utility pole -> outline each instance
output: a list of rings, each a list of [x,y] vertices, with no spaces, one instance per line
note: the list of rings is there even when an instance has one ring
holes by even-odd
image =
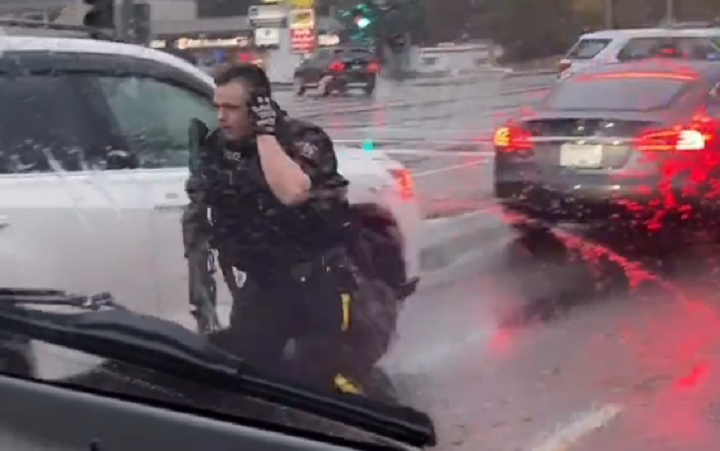
[[[614,29],[614,18],[615,14],[614,9],[614,0],[605,0],[605,5],[604,9],[605,15],[605,29]]]
[[[666,22],[671,24],[675,22],[675,1],[673,0],[666,0],[665,13]]]

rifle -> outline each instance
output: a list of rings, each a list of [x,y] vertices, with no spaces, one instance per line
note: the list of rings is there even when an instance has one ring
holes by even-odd
[[[192,119],[188,128],[190,157],[189,162],[190,176],[186,184],[186,189],[190,201],[184,210],[182,218],[182,226],[185,255],[188,265],[189,301],[192,307],[191,313],[197,321],[199,333],[207,335],[220,330],[221,326],[217,314],[217,287],[214,275],[216,271],[215,256],[210,245],[211,231],[211,226],[208,214],[208,208],[203,199],[203,181],[199,166],[204,143],[209,131],[206,125],[198,119]]]

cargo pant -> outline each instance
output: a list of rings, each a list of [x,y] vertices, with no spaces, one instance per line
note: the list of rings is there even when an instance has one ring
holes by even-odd
[[[235,292],[227,343],[231,350],[252,365],[268,373],[291,378],[305,384],[322,390],[330,388],[356,393],[362,391],[362,382],[370,378],[375,365],[386,352],[394,335],[397,316],[392,290],[379,283],[366,280],[358,274],[344,250],[340,249],[326,253],[315,260],[297,265],[269,278],[248,272],[247,284]],[[283,361],[283,353],[290,339],[295,341],[295,352],[290,362]]]

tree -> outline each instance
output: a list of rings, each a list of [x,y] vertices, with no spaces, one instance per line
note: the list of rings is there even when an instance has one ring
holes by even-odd
[[[504,49],[503,59],[511,61],[548,57],[564,53],[574,42],[581,27],[574,15],[572,4],[569,0],[486,0],[488,12],[484,21],[491,38]]]

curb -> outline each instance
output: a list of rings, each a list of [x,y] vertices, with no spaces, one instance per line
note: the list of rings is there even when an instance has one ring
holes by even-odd
[[[536,76],[553,75],[557,75],[558,71],[555,69],[542,69],[544,70],[524,71],[516,71],[508,72],[504,74],[504,78],[515,78]]]

